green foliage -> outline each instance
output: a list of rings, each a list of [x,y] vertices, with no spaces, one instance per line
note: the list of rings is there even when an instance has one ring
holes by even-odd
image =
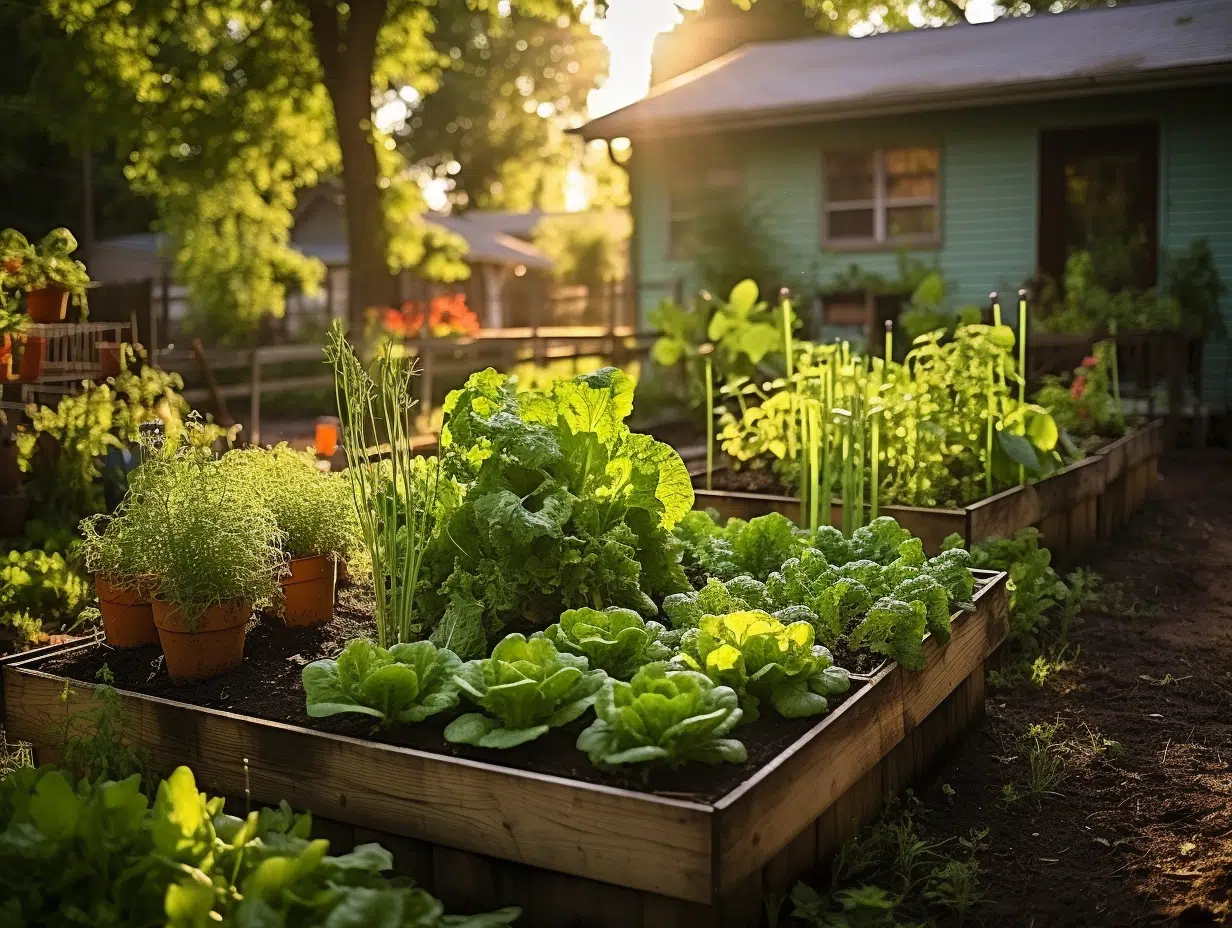
[[[105,384],[88,383],[80,393],[62,398],[55,408],[28,406],[29,425],[16,428],[19,466],[26,475],[26,491],[44,521],[74,527],[81,519],[106,510],[104,459],[111,449],[121,450],[136,445],[142,423],[161,421],[168,440],[174,443],[185,439],[201,444],[211,444],[231,435],[216,424],[197,422],[191,430],[186,429],[190,409],[178,392],[184,387],[180,375],[166,373],[147,364],[137,367],[138,356],[131,347],[124,350],[121,373]]]
[[[92,585],[81,575],[78,565],[79,556],[76,542],[71,542],[62,550],[12,550],[0,557],[0,652],[21,649],[38,640],[45,625],[52,626],[58,623],[71,623],[92,598]]]
[[[288,805],[251,812],[244,820],[223,813],[224,800],[199,794],[191,770],[181,766],[159,785],[152,806],[141,790],[140,777],[72,781],[55,768],[19,769],[0,783],[0,871],[22,874],[22,879],[8,882],[0,913],[12,924],[85,924],[131,928],[192,928],[206,924],[311,926],[375,925],[428,928],[447,925],[492,926],[511,923],[519,913],[515,908],[467,919],[444,916],[441,904],[424,891],[380,875],[392,868],[392,855],[376,844],[361,845],[343,856],[328,857],[328,840],[310,840],[311,817],[294,814]]]
[[[589,669],[586,658],[557,650],[548,638],[528,639],[517,633],[508,636],[495,646],[489,659],[468,661],[454,677],[461,693],[484,712],[468,713],[454,720],[445,730],[446,741],[499,749],[510,748],[537,738],[552,728],[567,724],[580,716],[594,703],[597,693],[607,678],[602,670]]]
[[[743,279],[732,286],[726,302],[717,301],[707,328],[707,336],[716,346],[721,363],[720,371],[747,374],[768,358],[783,354],[784,343],[783,322],[779,309],[759,300],[758,285],[751,279]],[[789,317],[789,324],[794,328],[796,321],[794,314]]]
[[[682,244],[692,258],[697,285],[715,294],[732,292],[747,282],[765,293],[773,293],[786,282],[784,258],[788,250],[775,234],[768,211],[762,204],[712,199],[700,203],[700,212],[689,234],[690,241]]]
[[[412,361],[386,344],[375,362],[375,373],[365,368],[345,336],[342,325],[337,319],[331,327],[325,355],[332,366],[352,504],[350,516],[358,519],[358,526],[372,569],[378,642],[382,647],[415,639],[423,624],[416,621],[416,602],[421,570],[430,539],[440,526],[438,504],[449,498],[449,486],[443,487],[437,462],[416,456],[413,450],[415,400],[410,386],[417,371]],[[384,459],[368,453],[367,449],[387,442],[390,452]]]
[[[677,535],[685,546],[684,564],[702,570],[711,576],[725,580],[744,575],[763,581],[786,561],[808,546],[808,534],[797,528],[793,522],[779,513],[771,513],[746,521],[732,517],[721,529],[711,516],[704,512],[691,513],[686,521],[677,527]]]
[[[666,298],[647,313],[647,323],[659,334],[651,350],[651,359],[659,366],[665,368],[681,367],[689,392],[688,400],[691,406],[703,405],[706,401],[705,378],[705,366],[701,350],[707,343],[707,329],[710,313],[709,304],[697,303],[685,308]]]
[[[240,599],[256,605],[272,602],[279,593],[278,578],[285,569],[284,536],[274,516],[257,491],[248,482],[234,479],[232,469],[215,458],[210,450],[184,443],[177,447],[168,442],[160,447],[146,446],[146,460],[130,475],[129,491],[106,530],[130,548],[128,561],[143,568],[140,577],[121,578],[123,587],[150,588],[160,598],[179,607],[191,628],[208,607]]]
[[[1171,295],[1162,295],[1153,289],[1144,290],[1131,286],[1117,286],[1099,275],[1091,251],[1079,250],[1071,253],[1066,262],[1064,277],[1064,297],[1058,300],[1054,289],[1045,288],[1039,299],[1041,314],[1036,323],[1042,331],[1086,334],[1093,331],[1132,332],[1173,331],[1184,327],[1184,314],[1180,302]]]
[[[653,597],[689,589],[680,562],[680,548],[670,531],[692,506],[693,492],[685,466],[674,450],[624,425],[632,407],[633,382],[618,370],[607,368],[555,384],[550,392],[517,393],[509,379],[491,370],[472,375],[463,388],[447,396],[441,442],[444,468],[464,485],[465,493],[431,543],[425,565],[424,611],[435,642],[467,656],[485,653],[485,643],[513,621],[542,630],[569,608],[632,608],[648,619],[658,614]]]
[[[1219,274],[1208,240],[1200,237],[1192,241],[1187,251],[1179,255],[1166,255],[1168,280],[1167,292],[1181,306],[1187,330],[1226,338],[1226,326],[1219,302],[1227,292],[1227,287]]]
[[[1043,378],[1041,386],[1034,399],[1037,404],[1050,410],[1057,426],[1073,438],[1079,439],[1095,436],[1114,438],[1122,436],[1127,429],[1125,417],[1111,389],[1112,367],[1115,362],[1116,343],[1112,339],[1095,343],[1092,354],[1068,377],[1048,375]]]
[[[53,732],[60,744],[59,766],[72,781],[121,780],[136,775],[146,787],[157,785],[151,781],[150,759],[144,750],[127,742],[126,733],[128,719],[118,694],[108,683],[113,679],[110,670],[105,664],[97,676],[102,683],[91,692],[94,705],[90,708],[68,714],[62,721],[53,725]],[[67,682],[60,699],[67,704],[72,691]]]
[[[851,631],[848,640],[851,646],[857,648],[865,647],[894,659],[906,669],[914,671],[922,670],[926,664],[922,645],[927,623],[927,606],[921,601],[906,602],[889,597],[883,597],[875,602],[864,617]]]
[[[629,683],[608,679],[595,700],[596,720],[578,736],[577,749],[587,752],[593,764],[602,768],[631,764],[664,764],[674,768],[690,760],[711,763],[744,763],[748,756],[742,742],[725,737],[743,718],[737,695],[730,687],[716,685],[703,673],[670,670],[668,663],[658,662],[642,666]]]
[[[629,226],[627,218],[622,213],[610,218],[602,214],[580,213],[545,218],[534,228],[533,243],[554,263],[553,271],[557,279],[565,283],[585,285],[594,299],[607,284],[627,278]]]
[[[83,263],[69,256],[77,249],[77,240],[67,228],[58,228],[51,231],[36,246],[32,246],[21,232],[11,228],[0,231],[0,294],[15,291],[27,292],[54,287],[67,291],[73,296],[74,302],[84,310],[86,306],[86,289],[91,281]],[[0,296],[0,307],[9,301]]]
[[[307,700],[307,715],[316,718],[351,712],[372,716],[384,725],[416,723],[457,705],[458,697],[454,676],[462,666],[461,660],[451,651],[437,648],[427,641],[397,644],[387,650],[364,639],[355,639],[348,643],[336,660],[325,659],[312,662],[303,668],[302,678]]]
[[[928,333],[940,331],[951,337],[959,326],[979,324],[983,313],[978,306],[951,307],[946,305],[946,283],[940,271],[933,270],[922,278],[911,292],[909,308],[900,314],[899,322],[909,341],[913,342],[917,338]]]
[[[541,634],[553,643],[557,650],[585,657],[590,667],[602,670],[611,677],[622,680],[630,677],[645,664],[670,658],[672,654],[670,643],[673,636],[658,622],[644,620],[638,613],[630,609],[611,607],[601,611],[588,608],[569,610],[562,614],[559,622],[550,626]]]
[[[826,697],[844,693],[850,686],[846,671],[832,667],[831,655],[824,647],[816,646],[813,626],[807,622],[784,623],[764,612],[746,611],[721,616],[704,615],[697,627],[685,631],[677,661],[681,666],[705,674],[717,684],[730,687],[738,694],[746,722],[756,720],[761,699],[768,700],[780,716],[791,718],[823,714],[828,708]]]
[[[346,475],[325,473],[319,470],[312,454],[297,452],[284,442],[273,449],[257,448],[231,451],[222,458],[223,466],[232,470],[232,479],[249,482],[272,512],[285,537],[285,550],[292,559],[324,554],[344,559],[358,547],[359,530],[349,481]]]
[[[733,380],[725,389],[739,404],[720,407],[718,440],[736,466],[773,466],[785,486],[799,486],[805,466],[805,449],[813,444],[830,465],[817,474],[816,496],[822,503],[851,488],[847,481],[859,479],[861,488],[875,483],[878,503],[923,506],[962,505],[1019,482],[1019,476],[1038,480],[1060,464],[1057,429],[1046,408],[1019,405],[1014,334],[1008,326],[962,325],[948,340],[941,331],[920,336],[902,364],[853,356],[848,345],[797,344],[793,378],[761,383]],[[809,409],[817,416],[809,442],[798,441]],[[875,421],[879,430],[876,470],[867,433]]]

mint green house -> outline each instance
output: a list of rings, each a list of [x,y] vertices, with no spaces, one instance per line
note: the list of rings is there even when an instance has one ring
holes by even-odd
[[[754,204],[779,245],[792,289],[809,294],[850,264],[894,277],[900,252],[940,265],[956,303],[983,303],[991,290],[1016,289],[1040,270],[1060,277],[1067,255],[1095,225],[1136,241],[1138,284],[1156,285],[1166,253],[1186,249],[1197,236],[1208,240],[1223,280],[1232,285],[1232,0],[1173,1],[855,38],[827,36],[750,44],[658,86],[644,100],[588,123],[581,131],[587,138],[632,139],[633,269],[642,313],[665,296],[695,288],[688,244],[688,225],[708,203],[733,200]],[[1210,342],[1203,365],[1203,398],[1216,413],[1232,404],[1232,360],[1226,343]],[[1232,330],[1232,295],[1221,306]]]

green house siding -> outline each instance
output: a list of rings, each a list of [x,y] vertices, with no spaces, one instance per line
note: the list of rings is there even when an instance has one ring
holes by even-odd
[[[1162,163],[1160,242],[1165,251],[1185,250],[1194,238],[1207,237],[1223,282],[1232,289],[1232,123],[1227,119],[1226,98],[1222,108],[1213,100],[1204,98],[1182,112],[1166,114],[1161,123]],[[1211,339],[1206,344],[1203,371],[1203,400],[1215,411],[1227,411],[1232,404],[1232,355],[1228,341]],[[1221,306],[1228,330],[1232,330],[1232,295],[1226,293]]]
[[[1232,284],[1232,130],[1220,107],[1226,88],[1082,99],[790,128],[699,138],[636,142],[632,176],[637,266],[643,311],[671,293],[678,281],[686,294],[697,287],[688,262],[668,257],[668,179],[672,165],[694,147],[724,151],[744,170],[746,199],[759,212],[781,246],[791,285],[806,291],[855,263],[867,270],[894,276],[898,263],[896,251],[828,252],[821,247],[822,152],[829,148],[932,144],[940,148],[941,248],[908,253],[942,267],[955,305],[982,302],[991,290],[1017,289],[1037,268],[1039,139],[1042,129],[1159,120],[1161,129],[1159,242],[1162,250],[1183,249],[1197,236],[1209,237],[1224,279]],[[1208,349],[1206,400],[1222,407],[1230,400],[1227,346],[1213,343]],[[1232,300],[1225,300],[1224,312],[1232,324]]]

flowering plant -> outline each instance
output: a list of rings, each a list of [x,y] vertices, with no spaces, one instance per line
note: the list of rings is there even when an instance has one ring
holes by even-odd
[[[1115,350],[1114,341],[1103,341],[1094,346],[1092,355],[1085,357],[1069,378],[1048,376],[1036,397],[1036,402],[1050,409],[1056,422],[1074,438],[1080,439],[1092,436],[1104,438],[1117,437],[1125,431],[1126,425],[1123,413],[1112,389],[1112,368]]]
[[[458,293],[435,296],[428,303],[408,301],[404,302],[401,308],[391,308],[375,311],[381,328],[385,334],[398,338],[417,338],[426,335],[436,338],[476,335],[481,327],[478,317],[466,304],[465,294]]]

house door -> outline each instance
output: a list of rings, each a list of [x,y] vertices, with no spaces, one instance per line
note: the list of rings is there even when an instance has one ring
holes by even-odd
[[[1045,131],[1040,136],[1039,268],[1061,285],[1067,259],[1075,250],[1089,251],[1097,282],[1114,291],[1126,286],[1149,287],[1157,283],[1157,258],[1159,139],[1157,123]]]

